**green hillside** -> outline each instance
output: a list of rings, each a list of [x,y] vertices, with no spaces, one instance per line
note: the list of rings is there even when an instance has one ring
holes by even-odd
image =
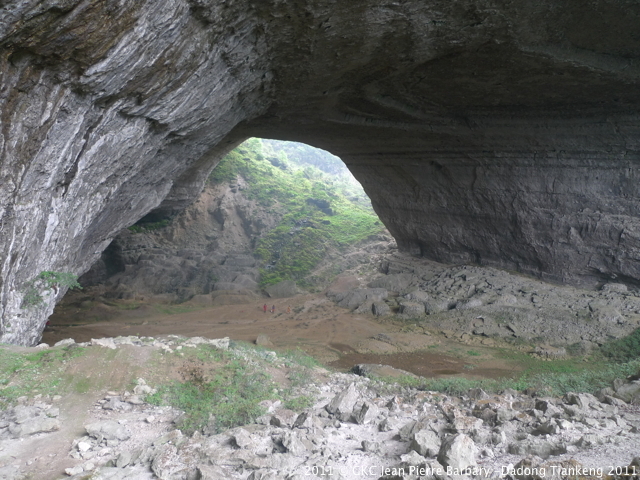
[[[285,149],[270,141],[267,146],[259,139],[250,139],[228,154],[213,171],[210,177],[211,182],[235,182],[239,175],[247,181],[248,188],[245,192],[248,198],[256,200],[269,211],[282,217],[280,224],[258,240],[254,253],[263,263],[264,267],[261,272],[261,286],[266,286],[285,280],[293,280],[306,287],[304,277],[318,264],[329,249],[342,249],[385,230],[372,208],[360,186],[345,176],[343,171],[335,175],[324,172],[315,166],[298,158],[289,158]],[[319,163],[317,156],[313,161]]]

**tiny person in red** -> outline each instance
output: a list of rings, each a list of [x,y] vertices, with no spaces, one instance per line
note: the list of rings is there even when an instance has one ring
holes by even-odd
[[[266,302],[263,306],[263,311],[265,314],[267,310],[267,306]]]

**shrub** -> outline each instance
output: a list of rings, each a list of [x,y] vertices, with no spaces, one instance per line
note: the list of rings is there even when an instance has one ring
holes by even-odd
[[[43,271],[36,277],[25,284],[25,294],[22,303],[22,308],[36,306],[43,303],[42,294],[43,290],[48,290],[52,289],[56,290],[61,287],[82,289],[81,285],[77,281],[77,275],[65,272]]]
[[[271,355],[264,355],[266,350],[240,342],[232,342],[229,351],[223,351],[207,346],[202,346],[187,352],[189,356],[200,361],[200,367],[193,368],[190,372],[188,381],[175,381],[158,387],[155,394],[145,399],[155,405],[170,405],[185,412],[180,428],[188,434],[205,429],[210,429],[218,433],[226,429],[251,423],[267,411],[259,404],[264,400],[273,400],[280,399],[286,407],[295,410],[306,408],[313,403],[313,398],[308,395],[308,388],[301,394],[300,389],[311,381],[309,370],[315,361],[301,352],[291,352],[280,358],[290,369],[290,387],[282,390],[265,371],[267,365],[277,360]]]

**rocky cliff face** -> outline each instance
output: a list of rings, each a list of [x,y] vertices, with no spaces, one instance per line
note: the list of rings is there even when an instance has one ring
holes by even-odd
[[[430,1],[300,2],[237,0],[142,0],[134,3],[115,0],[20,0],[0,5],[0,341],[31,345],[39,338],[44,321],[66,288],[43,288],[41,305],[25,308],[25,285],[44,270],[82,274],[94,263],[116,233],[153,209],[162,214],[183,208],[198,195],[206,175],[223,153],[248,136],[294,139],[319,146],[339,155],[363,184],[379,214],[402,248],[440,261],[471,262],[518,269],[550,280],[589,285],[610,277],[633,282],[640,280],[637,174],[640,39],[635,35],[640,7],[633,1],[557,2]]]
[[[244,303],[258,297],[259,269],[252,254],[255,243],[260,234],[275,226],[280,219],[278,215],[268,213],[255,202],[243,196],[244,180],[240,176],[234,184],[208,184],[195,202],[177,216],[166,226],[155,229],[142,226],[123,230],[116,238],[102,257],[80,281],[83,286],[101,284],[102,295],[124,299],[152,296],[172,302],[182,302],[193,298],[196,302],[208,304]]]

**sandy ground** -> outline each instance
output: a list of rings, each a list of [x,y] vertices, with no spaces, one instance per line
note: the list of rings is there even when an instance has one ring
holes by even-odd
[[[371,315],[357,315],[337,306],[321,293],[269,301],[266,314],[263,308],[265,300],[249,304],[201,307],[186,313],[162,314],[158,308],[148,304],[123,304],[120,310],[109,314],[109,320],[98,321],[91,319],[95,317],[95,309],[85,310],[69,306],[57,311],[44,333],[42,341],[51,344],[66,338],[72,338],[78,342],[88,341],[94,338],[134,335],[154,337],[171,334],[212,338],[229,337],[233,340],[253,343],[261,333],[269,337],[274,349],[301,349],[328,365],[345,371],[357,363],[377,363],[386,364],[427,377],[458,375],[469,377],[498,377],[511,375],[519,368],[494,356],[491,349],[473,345],[473,357],[464,354],[471,347],[448,340],[434,332],[429,332],[420,327],[381,320]],[[275,313],[269,311],[275,304]],[[457,351],[461,354],[444,353]]]

